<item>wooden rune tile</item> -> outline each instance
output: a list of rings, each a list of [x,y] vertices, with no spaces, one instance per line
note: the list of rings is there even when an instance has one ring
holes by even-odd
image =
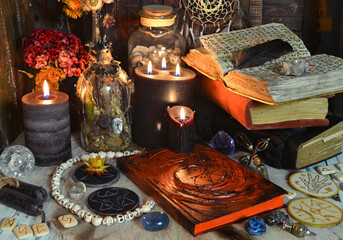
[[[78,221],[77,220],[73,215],[69,214],[65,215],[63,215],[59,217],[58,218],[58,222],[65,228],[70,228],[75,226],[78,225]]]
[[[39,237],[44,236],[50,233],[50,231],[48,225],[45,223],[39,223],[41,224],[36,224],[32,226],[33,232],[36,237]]]
[[[18,239],[23,239],[27,238],[31,236],[33,236],[33,232],[31,228],[29,227],[31,226],[25,225],[20,225],[16,227],[13,230],[13,232]]]
[[[8,230],[12,231],[15,226],[16,228],[17,222],[18,224],[18,219],[16,218],[6,218],[2,221],[0,229],[3,230]]]

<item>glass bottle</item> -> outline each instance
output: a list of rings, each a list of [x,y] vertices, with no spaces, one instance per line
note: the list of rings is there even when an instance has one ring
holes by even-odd
[[[77,94],[80,100],[80,105],[79,112],[81,132],[81,144],[84,149],[91,152],[108,151],[117,151],[126,149],[131,143],[131,113],[130,102],[133,85],[131,81],[116,61],[112,58],[110,45],[105,40],[97,43],[93,44],[91,52],[95,54],[93,62],[91,62],[89,67],[80,75],[77,85]]]
[[[134,71],[136,67],[143,65],[147,65],[150,59],[152,61],[153,67],[161,67],[162,58],[165,58],[167,66],[171,67],[175,67],[177,63],[181,64],[181,56],[185,55],[186,47],[186,43],[184,37],[176,31],[174,25],[176,17],[176,14],[170,6],[162,5],[148,5],[143,7],[139,13],[140,17],[140,27],[130,37],[128,41],[129,75],[132,80],[134,77]]]

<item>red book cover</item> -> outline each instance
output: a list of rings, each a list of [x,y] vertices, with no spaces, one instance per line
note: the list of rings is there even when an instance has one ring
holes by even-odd
[[[283,196],[286,191],[218,151],[208,146],[197,144],[192,152],[186,153],[175,153],[166,148],[149,151],[117,160],[117,165],[123,173],[127,176],[148,195],[153,197],[156,202],[171,216],[195,236],[230,223],[283,206]]]
[[[304,127],[321,126],[325,126],[329,124],[329,119],[302,119],[266,124],[253,124],[249,109],[253,107],[262,103],[253,100],[237,94],[228,90],[221,81],[217,80],[213,80],[203,75],[198,74],[198,78],[197,87],[200,92],[213,102],[219,106],[228,113],[245,127],[249,130],[253,130],[274,129]]]

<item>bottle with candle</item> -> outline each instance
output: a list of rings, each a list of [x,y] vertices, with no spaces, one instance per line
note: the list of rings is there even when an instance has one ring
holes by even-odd
[[[80,106],[79,111],[81,131],[81,142],[82,146],[85,150],[93,152],[104,151],[116,151],[126,149],[131,143],[131,113],[130,102],[133,85],[131,81],[119,65],[119,63],[112,58],[110,45],[105,39],[100,41],[92,46],[92,52],[95,53],[95,58],[88,69],[79,77],[77,85],[77,94],[80,100]]]
[[[139,13],[140,17],[140,27],[130,37],[128,41],[129,71],[129,75],[133,80],[134,76],[134,71],[136,67],[148,64],[149,60],[151,61],[154,67],[160,67],[163,58],[165,59],[168,66],[175,68],[176,64],[181,64],[181,56],[185,55],[186,47],[186,41],[182,35],[175,31],[174,23],[175,23],[176,14],[170,6],[162,5],[148,5],[143,7]]]

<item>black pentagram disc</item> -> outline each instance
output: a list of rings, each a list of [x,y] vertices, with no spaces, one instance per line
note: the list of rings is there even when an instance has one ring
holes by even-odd
[[[92,175],[87,174],[84,170],[87,166],[83,165],[74,170],[72,177],[74,181],[80,181],[84,183],[87,187],[95,187],[95,188],[108,186],[118,181],[120,176],[120,172],[118,168],[112,165],[105,170],[109,171],[100,177],[94,174]]]
[[[110,187],[108,188],[104,188],[96,191],[89,195],[87,202],[89,209],[94,212],[100,215],[110,215],[112,216],[125,213],[128,211],[133,210],[138,206],[139,202],[139,198],[137,194],[129,189],[117,187]]]

